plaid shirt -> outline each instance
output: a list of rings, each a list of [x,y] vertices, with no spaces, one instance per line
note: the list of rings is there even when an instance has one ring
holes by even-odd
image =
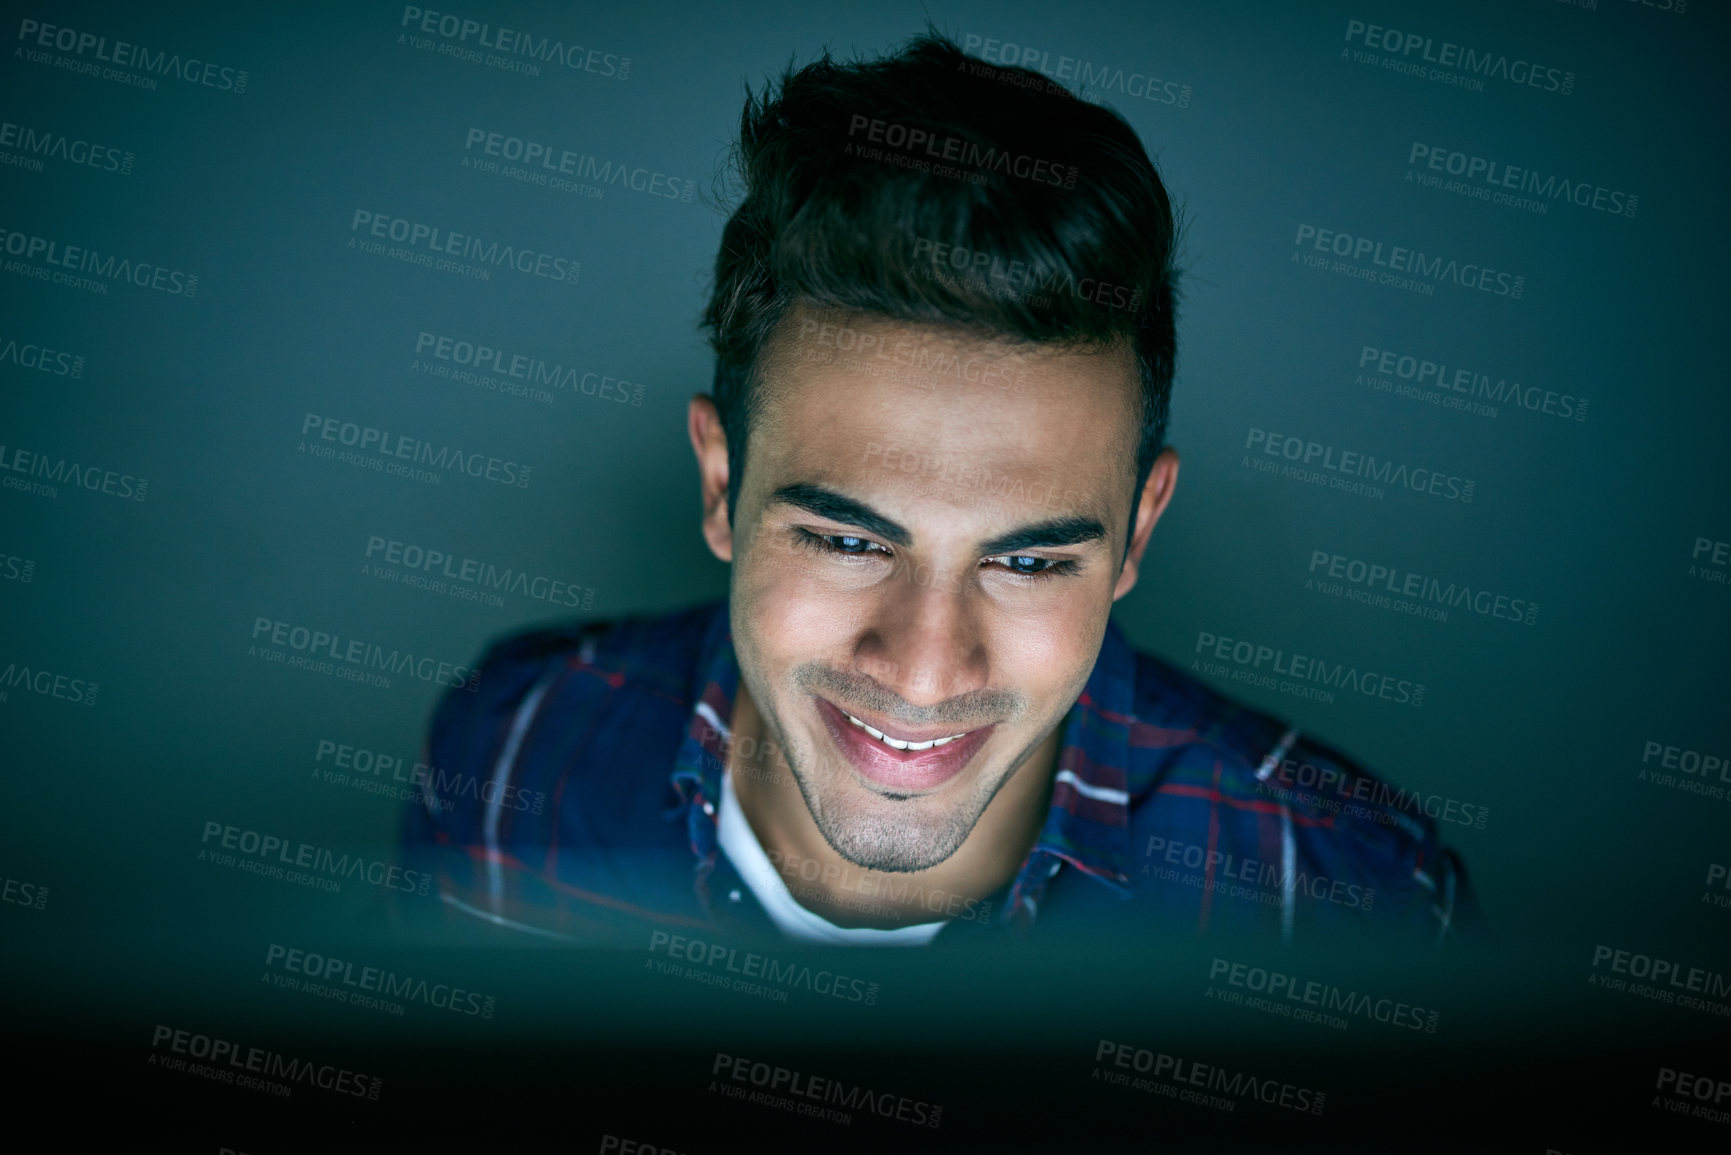
[[[1084,691],[1064,720],[1047,817],[1034,845],[1011,881],[994,896],[936,912],[952,915],[934,947],[985,933],[1095,934],[1116,927],[1244,931],[1285,943],[1366,929],[1420,946],[1452,942],[1479,923],[1461,862],[1442,845],[1417,796],[1396,789],[1276,719],[1234,703],[1157,658],[1135,651],[1113,623]],[[425,801],[410,806],[403,829],[405,861],[435,873],[446,906],[532,935],[642,946],[655,931],[778,939],[780,934],[717,844],[716,814],[738,672],[725,602],[661,617],[578,624],[509,636],[485,653],[477,685],[448,691],[437,707],[427,739]]]

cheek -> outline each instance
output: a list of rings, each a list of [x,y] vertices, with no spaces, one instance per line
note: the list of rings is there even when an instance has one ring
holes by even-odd
[[[1035,612],[994,615],[991,643],[995,666],[1003,683],[1015,685],[1035,698],[1066,692],[1085,679],[1098,652],[1111,602],[1102,611],[1097,599],[1054,599]]]
[[[756,651],[766,664],[779,669],[809,659],[847,652],[856,633],[859,615],[846,591],[820,573],[817,562],[793,551],[770,551],[767,556],[761,551],[735,568],[732,594],[736,610],[743,609]]]

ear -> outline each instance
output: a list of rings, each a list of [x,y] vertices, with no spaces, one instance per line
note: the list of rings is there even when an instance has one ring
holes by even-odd
[[[1140,496],[1133,535],[1112,597],[1115,602],[1133,589],[1138,579],[1140,563],[1155,525],[1171,499],[1178,472],[1179,460],[1177,452],[1169,446],[1157,456]]]
[[[729,467],[726,436],[716,406],[708,395],[697,395],[691,400],[688,410],[688,432],[697,460],[703,509],[701,525],[702,533],[713,554],[722,562],[731,562],[733,556],[732,533],[727,506]]]

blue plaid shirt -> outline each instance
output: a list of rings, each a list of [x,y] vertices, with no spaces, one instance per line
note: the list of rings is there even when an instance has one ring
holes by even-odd
[[[1417,796],[1396,789],[1282,722],[1226,699],[1172,666],[1133,649],[1113,623],[1084,691],[1064,720],[1046,823],[1012,881],[994,895],[955,911],[934,946],[985,933],[1088,935],[1124,929],[1229,929],[1285,942],[1323,939],[1355,928],[1423,946],[1449,944],[1480,924],[1461,861],[1441,843]],[[725,602],[659,617],[576,624],[509,636],[485,653],[476,685],[447,692],[435,711],[424,752],[425,801],[410,806],[403,829],[405,860],[435,874],[446,906],[502,926],[577,941],[642,946],[656,930],[778,938],[779,933],[717,844],[716,814],[738,672]]]

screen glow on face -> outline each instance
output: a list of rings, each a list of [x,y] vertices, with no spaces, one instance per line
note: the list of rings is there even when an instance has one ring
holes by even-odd
[[[784,753],[807,807],[831,847],[852,863],[880,870],[921,870],[945,861],[963,844],[993,800],[1076,700],[1096,658],[1120,572],[1137,393],[1131,357],[1018,350],[921,334],[948,355],[929,358],[935,365],[989,359],[998,371],[975,380],[874,372],[873,364],[781,352],[751,444],[740,499],[732,595],[735,644],[747,688]]]

